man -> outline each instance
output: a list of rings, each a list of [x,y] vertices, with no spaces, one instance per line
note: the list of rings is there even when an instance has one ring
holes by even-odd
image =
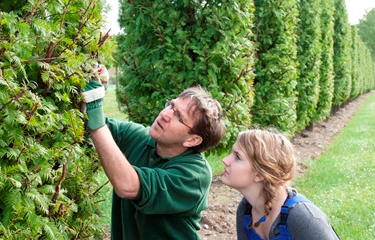
[[[147,127],[131,122],[120,122],[104,117],[102,105],[104,90],[100,83],[92,80],[85,88],[84,97],[87,104],[88,124],[93,141],[106,174],[114,188],[112,203],[111,239],[201,239],[196,231],[200,229],[201,212],[208,206],[208,194],[212,176],[211,167],[200,153],[217,145],[224,136],[225,128],[222,118],[222,109],[219,103],[199,87],[188,88],[175,99],[166,102],[166,106],[158,115],[151,127]]]

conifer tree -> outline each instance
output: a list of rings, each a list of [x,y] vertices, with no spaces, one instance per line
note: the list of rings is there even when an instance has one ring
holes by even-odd
[[[118,38],[120,65],[124,75],[120,78],[123,94],[122,99],[126,107],[130,120],[148,125],[152,123],[157,115],[164,107],[166,99],[174,98],[187,87],[200,85],[208,90],[221,104],[225,113],[227,130],[226,138],[221,142],[220,148],[231,147],[235,140],[238,132],[250,125],[250,111],[253,95],[252,85],[253,77],[253,46],[251,41],[253,17],[252,13],[253,5],[251,1],[242,0],[238,1],[151,1],[135,0],[133,1],[121,1],[120,8],[119,22],[124,34]]]
[[[333,62],[333,43],[334,21],[333,17],[334,7],[334,0],[322,0],[321,5],[320,23],[321,31],[321,38],[320,42],[321,50],[321,64],[320,68],[319,91],[319,99],[317,104],[316,111],[313,117],[313,122],[324,120],[330,115],[331,108],[333,96],[334,79]]]
[[[257,47],[255,69],[256,77],[254,81],[255,96],[254,99],[254,105],[251,111],[253,117],[252,122],[263,126],[267,126],[271,125],[291,135],[294,134],[296,127],[296,104],[297,100],[296,93],[296,87],[298,75],[297,62],[297,37],[296,32],[298,17],[297,1],[267,0],[256,0],[255,5],[256,9],[255,14],[254,41]]]
[[[349,99],[351,90],[351,77],[350,73],[351,65],[351,32],[350,26],[348,22],[348,16],[345,3],[345,0],[335,0],[334,23],[334,71],[335,75],[334,82],[334,93],[333,100],[332,104],[336,106],[336,107],[344,103]]]
[[[360,96],[361,89],[360,89],[363,84],[363,80],[362,75],[360,69],[361,69],[360,60],[360,54],[361,40],[357,32],[356,26],[352,24],[351,28],[352,28],[351,34],[352,32],[352,55],[351,53],[352,61],[352,67],[351,72],[352,86],[350,96],[351,99],[355,99],[359,94]]]
[[[320,21],[321,11],[321,0],[307,0],[298,2],[299,16],[299,21],[297,30],[298,40],[297,46],[298,46],[297,56],[299,73],[299,77],[297,83],[298,101],[296,109],[297,115],[297,131],[301,131],[307,126],[312,125],[312,119],[316,110],[319,97],[320,87],[319,89],[321,58],[321,25]]]

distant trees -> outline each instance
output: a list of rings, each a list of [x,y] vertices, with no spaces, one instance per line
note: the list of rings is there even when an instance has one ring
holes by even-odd
[[[362,40],[371,52],[372,58],[374,62],[375,60],[375,7],[368,12],[367,11],[364,17],[364,18],[359,20],[359,24],[357,25],[358,31],[358,33]]]

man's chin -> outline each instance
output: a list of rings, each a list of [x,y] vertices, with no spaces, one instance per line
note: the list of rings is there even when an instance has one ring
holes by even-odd
[[[157,134],[154,124],[149,128],[149,134],[151,138],[155,140],[156,134]]]

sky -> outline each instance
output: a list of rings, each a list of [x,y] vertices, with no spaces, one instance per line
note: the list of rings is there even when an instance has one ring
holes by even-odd
[[[107,27],[108,29],[111,28],[110,35],[116,34],[120,32],[120,29],[117,21],[118,17],[118,4],[119,6],[118,0],[106,0],[107,4],[111,6],[111,10],[110,11],[107,15]]]
[[[364,14],[368,11],[375,7],[375,0],[345,0],[348,13],[349,21],[350,24],[357,24],[359,23],[359,19],[363,19]],[[120,29],[117,22],[118,14],[118,0],[106,0],[109,5],[111,6],[111,10],[108,14],[107,19],[108,24],[107,25],[107,29],[111,28],[110,34],[112,35],[120,32]]]
[[[352,24],[357,24],[359,23],[359,19],[363,19],[365,13],[373,8],[375,8],[375,0],[345,0],[349,18],[349,23]],[[115,0],[110,0],[113,1]]]

